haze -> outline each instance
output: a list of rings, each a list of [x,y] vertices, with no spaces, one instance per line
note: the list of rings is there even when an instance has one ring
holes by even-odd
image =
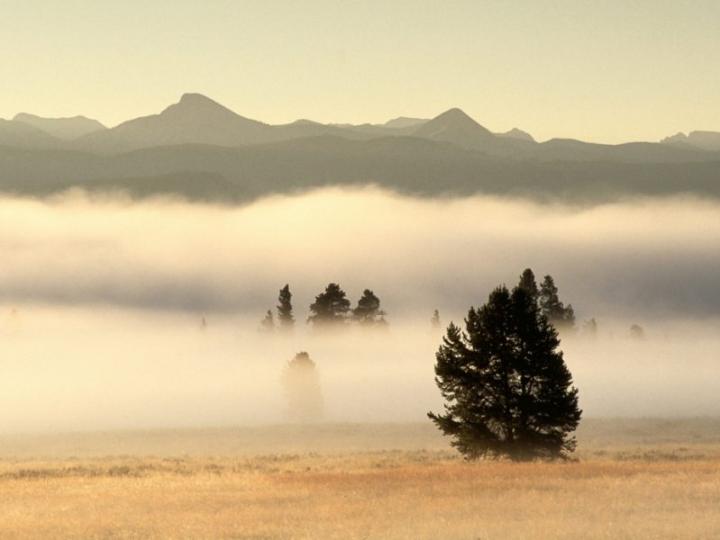
[[[285,365],[297,351],[307,350],[317,364],[325,406],[324,419],[331,421],[424,421],[424,412],[439,405],[431,367],[442,332],[430,329],[431,310],[439,308],[443,323],[461,320],[469,306],[482,304],[495,284],[514,284],[525,266],[556,278],[562,299],[575,307],[579,323],[594,316],[600,327],[596,339],[583,333],[564,336],[562,347],[581,392],[581,405],[589,416],[689,416],[718,414],[716,364],[720,349],[719,280],[720,204],[687,198],[643,199],[586,207],[486,197],[427,200],[402,197],[374,188],[350,190],[326,189],[301,195],[271,197],[243,207],[195,204],[165,198],[138,202],[111,196],[90,198],[79,191],[47,200],[0,199],[0,249],[5,255],[0,270],[0,388],[3,431],[28,431],[226,425],[287,421],[280,376]],[[391,325],[388,333],[371,335],[355,331],[335,336],[312,334],[304,324],[309,304],[329,281],[339,281],[354,303],[366,286],[379,294]],[[275,305],[279,287],[290,282],[299,327],[291,337],[273,337],[258,332],[260,317]],[[645,341],[630,340],[630,324],[643,325]]]

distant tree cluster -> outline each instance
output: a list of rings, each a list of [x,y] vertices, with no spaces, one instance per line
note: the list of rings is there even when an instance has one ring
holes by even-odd
[[[569,329],[574,327],[575,323],[575,317],[574,310],[571,304],[565,305],[560,301],[557,287],[552,276],[548,275],[545,276],[539,288],[536,282],[534,272],[528,267],[521,275],[518,287],[526,291],[529,296],[537,305],[541,314],[546,317],[549,322],[558,329]]]
[[[381,307],[380,298],[371,290],[365,289],[355,308],[351,309],[351,303],[343,289],[336,283],[329,283],[325,290],[316,296],[314,301],[309,307],[310,314],[306,322],[317,328],[324,328],[339,327],[349,323],[354,323],[366,328],[381,328],[387,326],[386,313]],[[295,319],[293,314],[292,295],[288,283],[279,291],[277,311],[277,328],[281,330],[290,330],[294,327]],[[275,331],[276,323],[272,311],[268,310],[260,325],[262,331]]]

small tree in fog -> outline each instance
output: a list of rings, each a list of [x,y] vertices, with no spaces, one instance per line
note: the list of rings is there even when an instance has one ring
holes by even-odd
[[[265,317],[261,320],[260,325],[260,329],[265,332],[273,332],[275,328],[274,320],[273,315],[271,310],[267,310]]]
[[[573,327],[575,322],[575,317],[572,305],[565,306],[559,299],[558,290],[553,278],[549,275],[546,275],[540,287],[538,298],[539,306],[542,313],[548,320],[552,324],[560,329]]]
[[[289,330],[293,328],[294,324],[293,310],[291,300],[293,296],[287,283],[279,292],[277,309],[278,317],[278,322],[281,329]]]
[[[307,321],[317,327],[326,326],[332,326],[344,323],[350,310],[350,302],[347,298],[345,293],[337,283],[330,283],[326,288],[324,292],[316,296],[314,303],[310,305],[310,315]]]
[[[644,340],[645,338],[645,332],[642,326],[641,326],[637,324],[633,324],[630,328],[630,334],[631,338],[638,340]]]
[[[384,317],[386,313],[380,309],[380,300],[371,290],[365,289],[361,298],[359,299],[357,307],[353,309],[352,314],[353,320],[366,327],[379,326],[385,326],[387,323]]]
[[[287,412],[289,420],[297,422],[306,422],[319,420],[322,416],[323,408],[323,402],[320,385],[315,363],[306,352],[298,352],[292,360],[288,362],[283,373],[282,380],[288,407]]]
[[[583,323],[582,330],[584,334],[590,337],[596,337],[598,330],[598,326],[597,322],[595,318],[590,318],[592,319],[587,320]]]
[[[443,414],[427,413],[444,434],[452,437],[452,444],[468,459],[505,456],[518,460],[565,458],[575,447],[575,439],[569,436],[576,428],[581,417],[576,389],[572,387],[572,377],[558,348],[559,340],[556,331],[524,288],[516,287],[511,294],[505,286],[494,289],[485,305],[477,309],[471,308],[465,321],[465,331],[451,323],[436,356],[436,381],[446,402]]]
[[[441,322],[438,309],[435,309],[431,318],[431,324],[432,328],[437,329],[441,328]]]

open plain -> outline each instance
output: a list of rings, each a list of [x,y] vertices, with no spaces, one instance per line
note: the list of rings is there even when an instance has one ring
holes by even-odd
[[[3,436],[0,445],[0,534],[3,538],[124,538],[362,539],[629,538],[718,538],[720,534],[720,421],[713,419],[663,420],[587,420],[578,435],[577,461],[561,463],[464,462],[428,424],[409,424],[284,426],[186,430]]]

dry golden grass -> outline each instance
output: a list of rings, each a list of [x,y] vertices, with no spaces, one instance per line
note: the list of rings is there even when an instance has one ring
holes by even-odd
[[[198,455],[182,457],[151,457],[143,456],[34,459],[24,456],[0,459],[0,535],[4,538],[178,538],[309,539],[365,539],[630,538],[720,538],[720,446],[711,436],[680,445],[665,438],[632,446],[622,437],[613,445],[588,444],[580,450],[578,463],[463,462],[453,452],[413,450],[213,457]]]

